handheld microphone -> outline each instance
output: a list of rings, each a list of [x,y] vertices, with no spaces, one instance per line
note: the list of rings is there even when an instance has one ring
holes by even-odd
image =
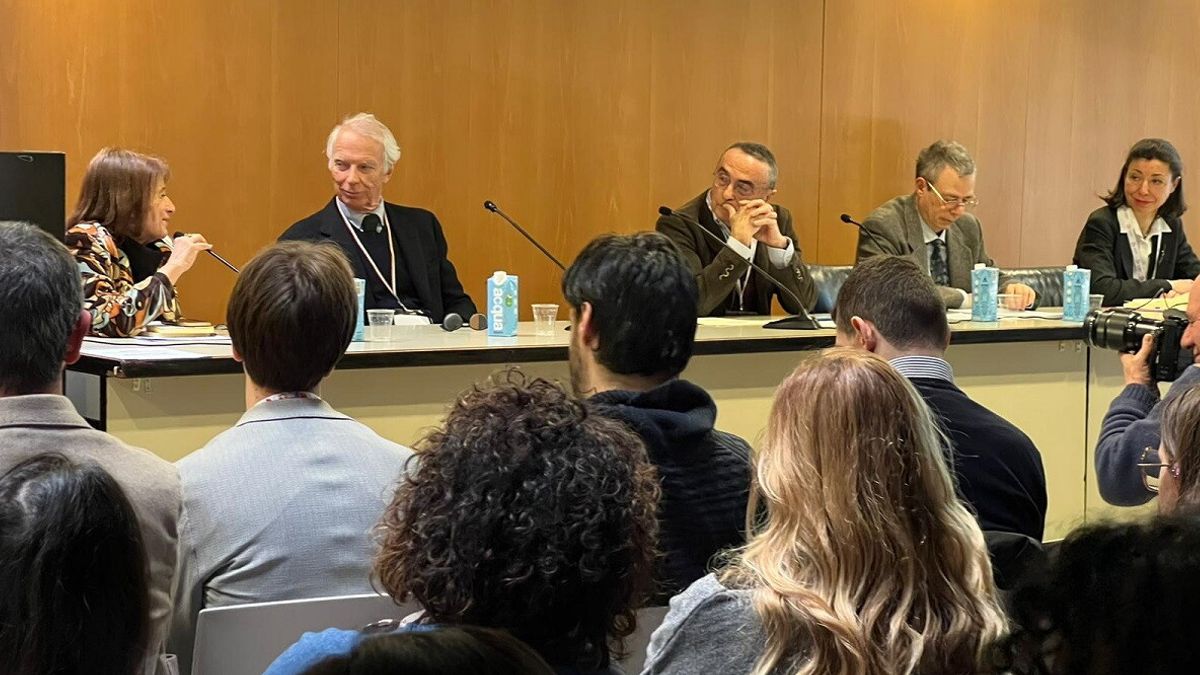
[[[228,261],[211,249],[208,249],[206,252],[232,271],[236,274],[240,274],[240,271]],[[177,238],[187,236],[182,232],[177,231],[172,236],[172,238]]]
[[[506,214],[491,200],[486,200],[483,204],[484,209],[496,214],[502,218],[521,234],[562,271],[565,272],[565,266],[557,259],[545,248],[539,243],[523,228],[516,222]]]
[[[844,223],[854,225],[859,229],[860,233],[866,233],[869,239],[879,248],[881,252],[888,250],[879,239],[877,239],[872,231],[864,226],[863,224],[855,220],[848,213],[841,213],[840,220]]]
[[[451,312],[445,315],[441,324],[442,329],[448,332],[452,332],[457,330],[463,326],[464,322],[462,318],[459,314]]]
[[[768,272],[751,261],[747,261],[750,267],[794,302],[799,309],[798,314],[763,324],[763,328],[814,330],[820,328],[818,322],[809,315],[805,309],[804,305],[792,290],[771,276]],[[697,228],[707,236],[723,247],[727,245],[725,241],[691,217],[665,206],[660,206],[658,210],[661,216],[675,216]]]

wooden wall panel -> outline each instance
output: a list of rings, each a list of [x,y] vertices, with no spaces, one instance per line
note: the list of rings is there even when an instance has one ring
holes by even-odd
[[[489,272],[504,267],[523,276],[523,303],[558,300],[559,273],[480,204],[493,198],[567,262],[597,233],[650,228],[659,204],[680,205],[707,187],[719,150],[736,139],[759,140],[774,148],[782,166],[777,200],[795,213],[806,258],[827,264],[852,261],[856,232],[836,220],[843,210],[862,217],[882,201],[911,190],[915,153],[938,136],[962,140],[978,159],[980,208],[990,252],[1003,266],[1066,262],[1083,219],[1111,183],[1128,144],[1144,135],[1163,135],[1176,142],[1189,165],[1199,161],[1200,44],[1190,38],[1200,27],[1200,4],[1153,0],[1132,7],[1112,0],[828,0],[723,2],[704,0],[565,2],[553,0],[238,0],[113,0],[109,2],[0,0],[0,149],[65,150],[69,155],[68,194],[72,203],[87,159],[102,145],[117,144],[160,154],[171,162],[179,228],[202,231],[235,263],[243,263],[291,223],[321,207],[333,192],[323,155],[326,132],[345,114],[369,109],[393,127],[404,151],[386,197],[431,209],[440,215],[464,284],[477,297]],[[220,321],[233,277],[213,261],[203,258],[181,284],[188,314]]]

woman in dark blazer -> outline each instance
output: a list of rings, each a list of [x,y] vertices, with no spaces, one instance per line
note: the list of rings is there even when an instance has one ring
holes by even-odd
[[[1167,140],[1150,138],[1139,141],[1130,149],[1115,188],[1104,198],[1107,204],[1090,214],[1078,240],[1074,255],[1074,264],[1091,270],[1091,293],[1104,295],[1103,305],[1119,305],[1134,298],[1151,298],[1161,294],[1178,294],[1190,292],[1193,278],[1200,274],[1200,261],[1188,243],[1180,217],[1186,210],[1182,185],[1182,162],[1176,149]]]

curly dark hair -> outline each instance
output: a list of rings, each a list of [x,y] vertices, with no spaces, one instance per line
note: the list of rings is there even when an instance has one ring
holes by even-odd
[[[509,369],[459,396],[443,424],[417,444],[416,464],[405,473],[379,527],[381,550],[375,562],[375,576],[397,602],[412,596],[425,608],[427,622],[502,627],[530,645],[554,666],[592,670],[607,667],[611,656],[623,656],[625,638],[636,629],[636,611],[650,592],[657,528],[655,515],[659,492],[656,475],[640,438],[619,423],[593,414],[559,385]]]
[[[994,649],[991,671],[1027,675],[1122,675],[1130,673],[1193,674],[1200,659],[1200,645],[1194,640],[1196,601],[1200,596],[1200,519],[1175,516],[1134,523],[1103,523],[1074,530],[1058,547],[1052,564],[1023,580],[1012,593],[1010,615],[1017,628]]]

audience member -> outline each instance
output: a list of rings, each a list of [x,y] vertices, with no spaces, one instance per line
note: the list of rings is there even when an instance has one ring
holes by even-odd
[[[1108,306],[1117,305],[1136,298],[1151,298],[1163,293],[1171,294],[1186,293],[1191,290],[1194,277],[1200,273],[1200,262],[1187,240],[1181,217],[1186,210],[1182,182],[1183,167],[1179,152],[1165,139],[1147,138],[1139,141],[1130,149],[1115,187],[1104,198],[1106,204],[1090,214],[1078,239],[1074,254],[1074,263],[1091,271],[1091,292],[1104,295],[1103,303]]]
[[[157,319],[172,321],[181,318],[175,284],[193,265],[198,254],[211,247],[200,234],[171,238],[169,222],[176,208],[165,190],[170,171],[165,162],[157,158],[118,148],[104,148],[92,159],[84,176],[75,211],[68,220],[65,241],[77,260],[83,278],[85,306],[90,315],[90,333],[113,337],[129,336],[144,329],[146,324]]]
[[[491,384],[472,388],[457,399],[443,424],[418,445],[420,463],[401,482],[380,526],[381,549],[374,568],[382,587],[400,603],[413,597],[424,610],[396,627],[402,631],[430,625],[474,625],[504,629],[536,650],[559,674],[613,673],[612,661],[636,626],[636,610],[649,594],[656,529],[657,483],[640,439],[620,423],[591,413],[558,385],[510,373]],[[268,675],[297,673],[328,656],[348,653],[364,638],[361,632],[331,629],[318,633],[307,633],[270,666]]]
[[[1193,518],[1159,518],[1143,523],[1106,523],[1075,530],[1059,545],[1051,566],[1016,590],[1009,601],[1015,632],[1001,643],[996,655],[995,671],[1019,675],[1182,675],[1195,673],[1200,659],[1200,644],[1195,639],[1194,617],[1200,597],[1200,522]]]
[[[1165,463],[1159,454],[1161,417],[1163,404],[1200,383],[1200,368],[1194,364],[1186,368],[1171,386],[1162,402],[1157,385],[1151,377],[1149,360],[1154,351],[1154,336],[1146,335],[1137,354],[1120,354],[1125,385],[1124,389],[1112,402],[1103,420],[1095,452],[1095,465],[1100,496],[1108,503],[1121,506],[1132,506],[1146,503],[1157,494],[1157,465]],[[1181,346],[1193,351],[1196,363],[1200,365],[1200,293],[1189,297],[1186,312],[1189,322],[1182,335]]]
[[[1047,503],[1046,482],[1041,455],[1029,437],[1011,423],[968,397],[955,383],[952,369],[944,356],[950,340],[946,311],[932,280],[910,259],[880,255],[859,264],[850,274],[839,293],[836,307],[837,345],[861,347],[886,359],[896,370],[909,379],[931,409],[949,441],[948,453],[960,497],[975,510],[982,530],[1019,533],[1040,541],[1043,535]]]
[[[335,410],[316,393],[322,380],[331,372],[350,342],[356,324],[357,302],[349,265],[336,246],[287,241],[262,251],[242,270],[228,303],[227,319],[234,357],[245,366],[246,411],[238,423],[178,463],[184,494],[184,515],[180,529],[181,559],[171,643],[186,673],[190,668],[196,617],[204,607],[370,592],[371,530],[387,503],[389,491],[412,452]]]
[[[866,673],[952,675],[975,672],[985,649],[1005,628],[981,531],[956,496],[934,423],[913,386],[878,357],[857,350],[833,349],[803,362],[778,389],[761,450],[756,456],[750,540],[722,572],[702,578],[673,600],[664,624],[651,637],[645,673]]]
[[[1194,515],[1200,512],[1200,387],[1193,386],[1183,390],[1164,404],[1162,414],[1162,435],[1159,450],[1160,463],[1153,463],[1141,467],[1148,476],[1147,484],[1154,485],[1153,478],[1157,477],[1158,509],[1160,514],[1185,513]]]
[[[660,549],[663,553],[656,576],[660,604],[708,572],[709,560],[719,551],[744,544],[744,528],[750,478],[750,447],[743,439],[714,429],[717,411],[713,398],[699,386],[678,377],[690,359],[696,327],[696,284],[672,242],[657,233],[640,233],[628,236],[607,235],[594,240],[581,252],[563,278],[563,294],[571,307],[572,331],[568,357],[575,394],[590,397],[589,402],[600,413],[624,421],[641,436],[660,479],[662,496],[658,507]]]
[[[815,306],[817,294],[815,285],[802,258],[793,218],[788,209],[771,202],[776,190],[778,167],[773,152],[759,143],[739,142],[728,147],[722,154],[714,171],[712,186],[677,210],[679,215],[661,216],[655,228],[675,242],[698,285],[698,310],[701,316],[722,315],[729,313],[770,314],[774,297],[788,313],[797,313]],[[783,293],[749,267],[752,261],[792,292]],[[697,225],[709,231],[708,235],[698,230]]]
[[[112,476],[95,463],[76,463],[59,453],[34,456],[17,464],[0,478],[0,671],[8,675],[133,675],[144,671],[150,635],[147,560],[137,519],[127,498]]]
[[[148,572],[150,633],[147,668],[151,670],[159,659],[171,612],[171,589],[178,551],[177,530],[180,507],[180,481],[175,467],[145,450],[133,448],[91,427],[62,393],[63,367],[79,359],[82,341],[93,321],[84,307],[80,274],[70,252],[50,235],[27,224],[0,223],[0,332],[0,473],[8,470],[24,460],[46,452],[58,452],[74,462],[94,462],[110,474],[122,488],[135,510],[148,557]]]
[[[954,141],[939,140],[920,152],[916,164],[914,193],[894,198],[874,210],[863,223],[858,239],[857,263],[878,255],[907,256],[932,278],[945,305],[950,308],[969,307],[971,303],[971,271],[977,263],[994,264],[986,252],[980,220],[970,212],[979,202],[975,194],[975,163],[964,146]],[[1001,274],[1000,287],[1004,293],[1015,296],[1014,306],[1024,307],[1036,305],[1036,293],[1028,285],[1011,281]]]
[[[331,657],[305,671],[305,675],[551,675],[555,672],[534,650],[504,631],[463,625],[432,628],[426,631],[411,631],[364,638],[347,655]]]

